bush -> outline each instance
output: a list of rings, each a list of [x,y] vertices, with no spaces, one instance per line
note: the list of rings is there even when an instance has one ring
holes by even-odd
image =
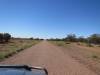
[[[8,42],[11,38],[11,35],[8,33],[0,33],[0,43]]]
[[[7,42],[11,39],[11,35],[8,33],[4,33],[3,36],[4,41]]]
[[[20,49],[18,49],[17,52],[19,52],[25,49],[22,48]]]
[[[81,35],[78,39],[77,37],[77,41],[80,42],[87,42],[87,39],[82,36]]]
[[[97,46],[100,47],[100,45]]]
[[[78,42],[77,45],[81,45],[82,44]]]
[[[70,42],[66,42],[66,44],[70,44]]]
[[[2,44],[3,40],[3,35],[4,34],[0,33],[0,41]]]
[[[100,44],[100,34],[93,34],[88,38],[90,43],[96,44]]]
[[[58,42],[58,46],[63,46],[63,44],[59,43]]]
[[[100,58],[96,55],[91,56],[94,58]]]
[[[32,38],[28,38],[31,40],[33,40],[33,37],[30,37]]]
[[[93,45],[91,44],[87,44],[88,47],[93,47]]]
[[[3,60],[5,57],[6,53],[4,52],[0,52],[0,60]]]

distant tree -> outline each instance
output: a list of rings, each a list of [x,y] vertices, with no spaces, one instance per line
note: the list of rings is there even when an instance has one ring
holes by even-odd
[[[28,38],[31,40],[33,40],[33,37]]]
[[[39,38],[35,38],[35,40],[39,40]]]
[[[99,44],[100,44],[100,34],[93,34],[88,38],[90,43]]]
[[[4,41],[7,42],[11,39],[11,35],[8,33],[4,33],[3,36]]]
[[[62,39],[58,38],[51,38],[46,40],[50,41],[62,41]]]
[[[43,40],[45,39],[41,39],[39,40]]]
[[[63,40],[59,38],[57,38],[53,40],[57,41],[61,41]]]
[[[51,39],[46,39],[49,41],[54,41],[54,38],[49,38]]]
[[[82,36],[81,35],[78,39],[77,37],[77,41],[80,42],[87,42],[87,39]]]
[[[0,43],[4,42],[3,41],[3,33],[0,33]]]
[[[76,42],[77,40],[76,35],[74,34],[68,34],[66,38],[64,39],[67,41],[72,42]]]

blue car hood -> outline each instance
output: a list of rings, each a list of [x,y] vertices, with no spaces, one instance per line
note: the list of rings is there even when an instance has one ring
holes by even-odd
[[[15,66],[17,65],[13,66],[14,65],[10,66],[12,65],[8,66],[10,65],[1,65],[0,68],[0,75],[46,75],[45,71],[44,70],[34,69],[31,70],[30,67],[29,67],[25,65],[19,66],[21,65],[17,66],[19,65]]]
[[[33,72],[23,69],[9,69],[5,68],[7,69],[0,69],[0,75],[34,75]]]

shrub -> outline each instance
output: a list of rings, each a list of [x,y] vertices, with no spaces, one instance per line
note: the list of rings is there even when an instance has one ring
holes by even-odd
[[[63,46],[63,44],[62,43],[58,43],[58,46]]]
[[[2,44],[3,40],[3,35],[4,34],[0,33],[0,41]]]
[[[100,47],[100,45],[96,46],[99,47]]]
[[[90,43],[99,44],[100,44],[100,34],[93,34],[88,38],[90,42]]]
[[[0,60],[3,60],[5,57],[6,53],[4,52],[0,52]]]
[[[87,44],[88,47],[93,47],[93,45],[91,44]]]
[[[11,35],[8,33],[4,33],[3,36],[4,41],[7,42],[11,39]]]
[[[66,42],[66,44],[70,44],[70,42]]]
[[[77,45],[81,45],[82,44],[78,42]]]
[[[33,37],[30,37],[32,38],[28,38],[31,40],[33,40]]]
[[[98,58],[98,56],[96,55],[91,56],[94,58]]]
[[[8,42],[11,38],[11,35],[8,33],[0,33],[0,43]]]
[[[77,41],[80,42],[87,42],[87,39],[82,36],[81,35],[78,39],[77,37]]]

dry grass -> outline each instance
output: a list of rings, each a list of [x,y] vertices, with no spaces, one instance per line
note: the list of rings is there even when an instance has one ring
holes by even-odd
[[[58,41],[50,41],[50,42],[59,46],[65,46],[69,44],[70,44],[70,42]]]
[[[9,43],[6,43],[0,44],[0,60],[3,60],[4,58],[8,58],[8,57],[13,55],[27,48],[32,46],[33,45],[34,45],[40,41],[35,40],[21,39],[13,39],[12,41],[11,39]]]
[[[100,75],[100,47],[99,46],[95,46],[95,45],[92,47],[87,46],[85,43],[74,43],[66,44],[63,40],[62,42],[56,41],[56,44],[55,42],[51,42],[54,44],[59,46],[60,43],[62,45],[60,45],[62,49],[62,51],[65,51],[63,52],[69,55],[73,58],[86,66],[97,73],[99,75]]]

